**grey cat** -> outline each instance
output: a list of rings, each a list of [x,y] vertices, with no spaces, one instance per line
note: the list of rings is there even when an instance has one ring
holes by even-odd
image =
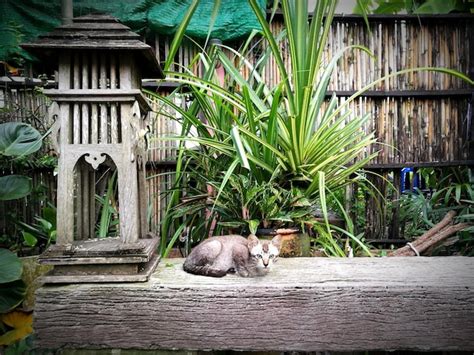
[[[276,236],[270,241],[261,241],[252,234],[247,239],[238,235],[228,235],[226,236],[216,236],[205,240],[193,249],[186,259],[183,266],[185,271],[192,274],[216,277],[222,277],[230,272],[234,272],[243,277],[247,277],[262,276],[268,273],[271,266],[278,257],[281,244],[280,236]]]

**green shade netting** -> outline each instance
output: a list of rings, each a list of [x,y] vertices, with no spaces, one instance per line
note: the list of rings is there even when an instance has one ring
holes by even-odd
[[[160,34],[171,35],[175,33],[192,1],[190,0],[74,0],[74,16],[80,16],[95,12],[111,14],[140,34],[156,33]],[[61,24],[61,0],[0,0],[0,60],[17,60],[22,57],[29,58],[28,53],[18,48],[19,44],[34,39],[39,35],[50,31]],[[248,34],[254,29],[260,29],[260,25],[246,0],[221,0],[218,14],[214,23],[211,38],[217,38],[223,41],[236,40]],[[198,7],[186,31],[187,35],[199,39],[203,39],[207,37],[215,0],[200,0]],[[259,0],[261,7],[265,8],[266,0]]]

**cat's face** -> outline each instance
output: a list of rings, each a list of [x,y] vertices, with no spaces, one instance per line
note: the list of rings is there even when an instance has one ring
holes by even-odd
[[[250,235],[247,239],[248,241],[248,245],[251,256],[256,262],[258,268],[266,269],[270,268],[272,264],[276,261],[278,257],[281,244],[281,240],[280,236],[276,236],[270,241],[265,240],[261,241],[256,237],[254,235]]]

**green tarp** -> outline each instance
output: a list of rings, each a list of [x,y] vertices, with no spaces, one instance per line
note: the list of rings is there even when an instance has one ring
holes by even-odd
[[[116,17],[134,31],[139,33],[148,35],[154,33],[172,35],[176,31],[192,0],[74,0],[74,16],[79,16],[94,12],[108,13]],[[14,60],[18,56],[29,57],[26,53],[19,49],[18,44],[32,39],[43,33],[50,31],[61,24],[61,0],[0,0],[0,60]],[[211,37],[227,41],[239,39],[250,33],[254,29],[260,28],[257,20],[246,0],[221,0],[218,15],[215,21]],[[214,0],[200,0],[199,5],[187,29],[187,35],[199,39],[207,38],[211,16],[214,8]],[[267,0],[259,0],[263,10]]]

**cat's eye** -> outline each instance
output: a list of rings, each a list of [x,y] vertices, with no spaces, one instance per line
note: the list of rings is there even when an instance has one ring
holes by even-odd
[[[270,253],[269,258],[273,259],[271,258],[274,258],[274,256],[275,255],[271,254]]]
[[[257,254],[256,256],[259,260],[260,258],[261,260],[262,256],[261,254]]]

